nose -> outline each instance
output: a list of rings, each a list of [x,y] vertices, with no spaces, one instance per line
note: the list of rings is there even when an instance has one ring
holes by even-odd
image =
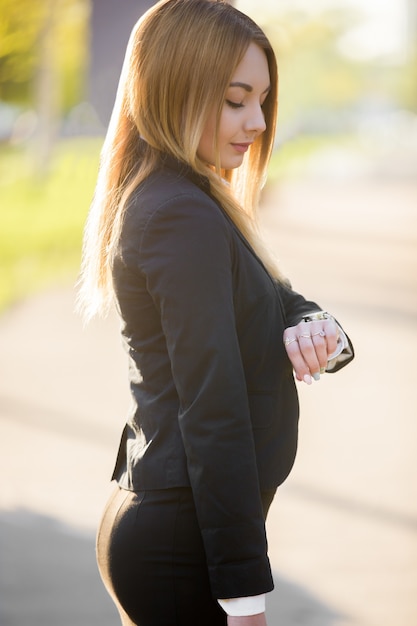
[[[258,136],[266,130],[266,125],[264,113],[261,104],[255,104],[248,112],[249,114],[246,120],[245,127],[245,131],[249,133],[256,133]]]

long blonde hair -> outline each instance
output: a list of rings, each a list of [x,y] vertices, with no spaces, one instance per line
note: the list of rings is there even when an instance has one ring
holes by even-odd
[[[133,29],[128,45],[113,111],[103,148],[96,190],[85,229],[79,303],[86,319],[97,313],[105,313],[113,295],[111,269],[127,201],[131,193],[157,166],[161,153],[167,153],[209,179],[212,193],[263,261],[270,272],[279,279],[281,275],[258,236],[255,215],[273,145],[277,113],[278,76],[275,55],[263,31],[248,17],[222,0],[162,0],[145,13]],[[200,139],[207,120],[215,107],[217,112],[217,129],[227,88],[236,68],[253,41],[266,53],[270,73],[271,91],[263,107],[267,129],[251,146],[241,166],[235,170],[221,170],[219,161],[213,166],[204,163],[197,154]],[[145,153],[138,157],[138,145],[142,138],[146,141]]]

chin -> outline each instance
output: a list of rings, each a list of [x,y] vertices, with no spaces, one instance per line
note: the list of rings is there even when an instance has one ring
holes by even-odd
[[[243,155],[237,155],[236,157],[232,158],[225,159],[225,160],[221,162],[221,165],[222,169],[228,170],[235,169],[241,166],[243,162]]]

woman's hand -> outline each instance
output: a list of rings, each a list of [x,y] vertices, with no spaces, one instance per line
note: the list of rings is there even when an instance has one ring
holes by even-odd
[[[336,323],[333,319],[324,319],[307,322],[300,322],[297,326],[289,327],[284,331],[284,342],[286,350],[294,369],[297,380],[306,382],[308,384],[312,384],[312,378],[319,381],[320,373],[324,372],[329,356],[336,350],[338,331]]]
[[[227,616],[227,626],[267,626],[266,617],[265,613],[255,615],[251,616]]]

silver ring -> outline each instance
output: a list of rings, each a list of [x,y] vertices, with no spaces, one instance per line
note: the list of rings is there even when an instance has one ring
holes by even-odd
[[[287,346],[291,343],[295,341],[297,341],[297,337],[293,337],[289,338],[287,337],[284,341],[285,346]]]
[[[325,337],[326,335],[325,331],[324,330],[320,330],[320,331],[314,333],[313,332],[311,336],[313,337],[314,336],[318,336]]]
[[[311,335],[309,334],[302,334],[298,335],[298,338],[311,338]]]

